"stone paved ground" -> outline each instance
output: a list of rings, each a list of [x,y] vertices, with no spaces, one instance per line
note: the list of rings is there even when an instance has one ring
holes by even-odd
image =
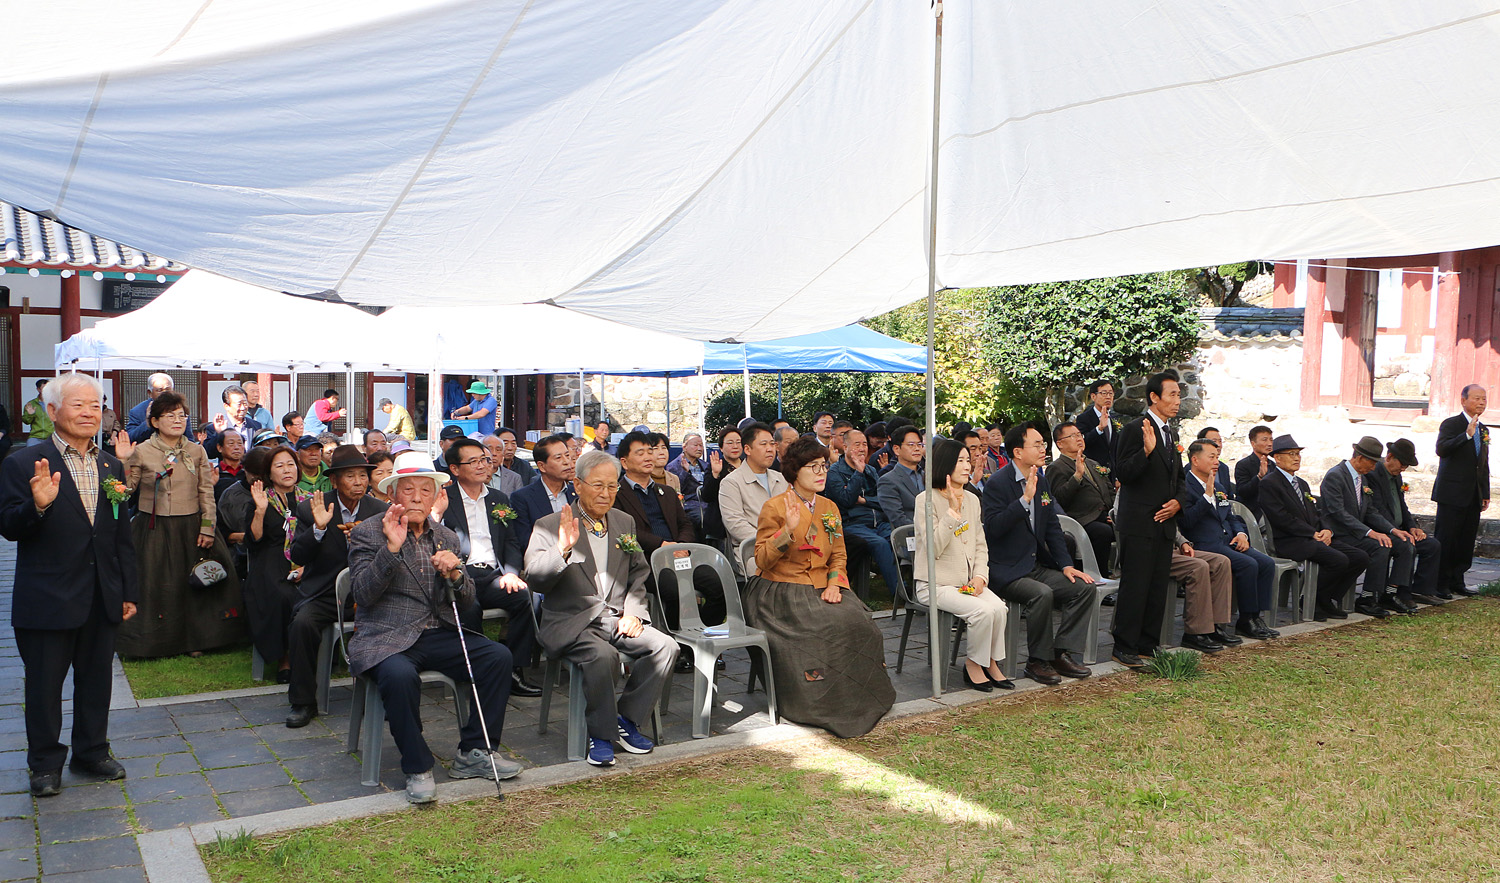
[[[344,751],[351,692],[348,686],[334,687],[329,714],[296,731],[281,725],[287,709],[281,688],[228,698],[136,704],[122,678],[117,683],[111,722],[112,747],[130,774],[125,782],[89,783],[64,770],[62,795],[38,801],[29,796],[22,709],[22,671],[8,623],[14,560],[14,544],[0,542],[0,881],[39,879],[96,883],[145,880],[135,834],[358,797],[405,787],[393,743],[386,732],[381,786],[361,786],[359,758]],[[507,716],[503,742],[512,753],[534,767],[567,763],[564,730],[566,688],[554,694],[553,725],[546,737],[536,734],[539,699],[513,700]],[[720,677],[721,702],[711,718],[715,735],[769,726],[763,693],[747,694],[748,657],[735,652]],[[900,701],[929,696],[925,618],[916,617],[904,674],[894,674],[901,620],[879,619],[886,635],[887,655]],[[424,717],[427,738],[441,760],[448,759],[458,739],[452,703],[436,688],[428,691]],[[690,740],[691,679],[677,676],[665,725],[666,742]],[[1470,573],[1474,584],[1500,578],[1500,561],[1485,560]],[[1107,659],[1110,608],[1105,608],[1101,657]]]

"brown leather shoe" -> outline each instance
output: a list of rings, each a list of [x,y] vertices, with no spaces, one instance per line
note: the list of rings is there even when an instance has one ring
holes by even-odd
[[[1092,673],[1089,668],[1073,662],[1066,652],[1060,652],[1052,663],[1052,668],[1059,674],[1070,678],[1083,679],[1090,677]]]
[[[1056,685],[1061,683],[1061,678],[1049,663],[1039,661],[1031,661],[1024,667],[1024,672],[1027,676],[1041,684],[1050,685]]]

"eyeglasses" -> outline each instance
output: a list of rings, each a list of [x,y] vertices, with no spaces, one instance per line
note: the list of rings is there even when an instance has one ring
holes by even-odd
[[[474,463],[484,462],[487,458],[476,457],[465,461],[457,462],[451,465],[461,467],[476,464]]]
[[[802,468],[810,470],[815,474],[826,474],[828,471],[828,467],[826,463],[820,463],[812,463],[806,465]]]
[[[598,493],[616,493],[619,489],[619,485],[615,483],[601,482],[578,482],[574,485],[590,489]]]

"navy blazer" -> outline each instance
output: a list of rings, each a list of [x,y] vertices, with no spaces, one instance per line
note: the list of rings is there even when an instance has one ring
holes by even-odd
[[[339,527],[343,523],[342,510],[335,494],[324,494],[325,503],[333,506],[333,516],[320,542],[315,536],[315,522],[311,508],[311,500],[301,501],[296,510],[297,523],[290,549],[290,558],[294,565],[304,567],[303,575],[296,585],[297,597],[293,608],[299,608],[308,601],[334,592],[339,573],[348,567],[347,532]],[[367,493],[356,506],[354,525],[368,519],[381,517],[388,505]]]
[[[519,522],[519,510],[504,493],[493,488],[486,488],[482,509],[489,515],[487,519],[492,547],[501,572],[508,574],[519,574],[524,565],[524,554],[514,526]],[[466,561],[471,549],[470,528],[463,503],[459,496],[462,492],[456,480],[447,486],[448,505],[441,522],[459,536],[460,554]],[[508,524],[493,516],[493,509],[501,504],[517,510],[517,517]],[[548,505],[544,495],[543,506]]]
[[[989,558],[989,584],[994,590],[1003,587],[1040,566],[1059,570],[1073,563],[1058,518],[1061,505],[1051,498],[1051,489],[1044,474],[1039,470],[1037,487],[1033,500],[1033,516],[1029,520],[1021,498],[1022,490],[1016,467],[1013,462],[988,479],[982,497],[982,517]]]
[[[1188,472],[1185,482],[1188,499],[1178,517],[1178,526],[1182,536],[1196,548],[1221,553],[1230,547],[1230,542],[1238,533],[1245,533],[1248,539],[1249,529],[1242,519],[1234,512],[1230,499],[1211,505],[1203,495],[1204,486],[1195,474]],[[1215,491],[1229,494],[1216,477]]]
[[[15,628],[54,630],[80,628],[88,620],[97,587],[103,598],[105,619],[114,624],[122,621],[123,603],[139,601],[136,557],[125,503],[120,504],[118,517],[101,487],[94,519],[90,525],[76,485],[53,440],[49,440],[17,450],[0,463],[0,535],[17,543],[12,619]],[[58,495],[44,515],[37,512],[29,485],[37,462],[46,458],[51,472],[62,474]],[[102,450],[98,457],[99,476],[125,480],[124,467],[119,459]]]
[[[1468,418],[1464,412],[1445,419],[1440,425],[1435,449],[1439,459],[1437,474],[1431,495],[1433,501],[1444,505],[1463,506],[1478,505],[1480,501],[1490,499],[1489,453],[1488,432],[1481,419],[1477,433],[1481,433],[1480,450],[1476,452],[1473,438],[1467,435]]]
[[[531,482],[510,496],[510,505],[516,510],[517,518],[510,525],[520,547],[524,549],[528,547],[534,524],[541,519],[553,512],[547,490],[543,480],[539,475],[537,480]],[[576,501],[577,496],[570,481],[565,487],[565,497],[570,504]]]
[[[211,425],[203,445],[205,452],[210,459],[219,460],[218,443],[223,434]],[[245,441],[245,450],[248,451],[253,445],[253,438],[255,434],[265,427],[258,422],[247,417],[244,426],[249,435],[241,434]]]
[[[1243,503],[1253,512],[1259,515],[1261,510],[1259,500],[1260,480],[1259,473],[1261,462],[1257,454],[1253,452],[1237,462],[1234,468],[1234,476],[1235,486],[1233,490],[1236,499]],[[1276,465],[1272,462],[1268,464],[1267,479],[1275,475]]]

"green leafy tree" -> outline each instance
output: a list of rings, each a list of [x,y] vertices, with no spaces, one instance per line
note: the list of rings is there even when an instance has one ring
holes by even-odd
[[[1151,372],[1186,358],[1196,344],[1200,328],[1196,294],[1178,273],[1151,274],[984,289],[988,307],[984,312],[983,333],[988,361],[1001,367],[1022,389],[1045,390],[1050,419],[1061,416],[1063,388],[1086,384],[1097,378],[1122,378]]]

